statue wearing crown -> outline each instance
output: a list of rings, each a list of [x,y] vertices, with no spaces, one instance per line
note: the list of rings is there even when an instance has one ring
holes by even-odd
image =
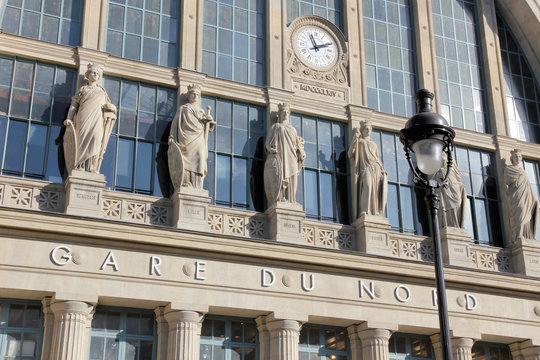
[[[202,189],[204,179],[207,173],[208,143],[208,135],[214,128],[216,124],[210,113],[211,108],[208,105],[206,114],[198,105],[201,94],[201,89],[198,84],[188,86],[187,98],[188,102],[179,108],[172,122],[169,137],[168,161],[171,178],[175,192],[182,187],[190,187],[198,189]]]
[[[103,66],[89,63],[85,75],[85,83],[73,98],[65,121],[66,131],[64,137],[64,150],[66,165],[69,175],[74,169],[88,172],[99,173],[100,168],[110,135],[115,124],[117,110],[110,100],[105,89],[99,84],[103,74]]]

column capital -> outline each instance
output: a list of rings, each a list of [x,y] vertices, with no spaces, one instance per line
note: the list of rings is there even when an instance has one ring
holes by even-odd
[[[164,312],[164,317],[168,324],[168,332],[167,359],[190,360],[199,360],[200,340],[201,329],[203,318],[203,314],[195,311],[187,310],[175,310],[167,306]]]
[[[93,310],[94,306],[86,302],[71,300],[69,301],[58,301],[50,303],[50,307],[54,314],[57,316],[65,314],[77,314],[84,315],[86,318]]]
[[[474,345],[475,339],[466,337],[452,337],[451,340],[452,355],[455,360],[472,360],[472,346]],[[439,333],[430,336],[435,353],[436,360],[442,360],[442,346],[441,337]]]
[[[351,342],[352,353],[354,358],[368,359],[387,360],[389,359],[389,341],[392,331],[385,328],[368,328],[367,321],[359,325],[352,325],[347,328]]]
[[[169,325],[179,322],[183,322],[201,324],[203,320],[203,314],[195,311],[177,310],[166,310],[164,313],[164,317]]]

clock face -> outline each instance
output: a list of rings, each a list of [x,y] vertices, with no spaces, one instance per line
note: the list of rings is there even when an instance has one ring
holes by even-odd
[[[337,53],[335,42],[332,36],[331,36],[325,31],[316,27],[306,27],[298,32],[296,39],[296,43],[299,52],[303,59],[311,65],[317,67],[326,67],[334,63]]]

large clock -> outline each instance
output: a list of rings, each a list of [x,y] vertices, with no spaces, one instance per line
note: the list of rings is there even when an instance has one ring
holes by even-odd
[[[311,65],[318,68],[330,66],[337,60],[337,51],[334,38],[326,31],[319,27],[309,26],[301,29],[296,34],[296,43],[299,53],[303,59]]]
[[[309,79],[342,85],[348,85],[348,58],[347,45],[342,33],[339,29],[327,20],[317,16],[310,15],[300,17],[294,20],[289,27],[290,47],[287,51],[287,62],[288,72],[295,78],[300,78]]]

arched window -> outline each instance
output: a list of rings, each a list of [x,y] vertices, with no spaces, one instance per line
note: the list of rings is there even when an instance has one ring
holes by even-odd
[[[498,14],[497,19],[503,72],[505,81],[506,99],[511,136],[526,141],[540,143],[540,88],[519,45],[502,17]]]

